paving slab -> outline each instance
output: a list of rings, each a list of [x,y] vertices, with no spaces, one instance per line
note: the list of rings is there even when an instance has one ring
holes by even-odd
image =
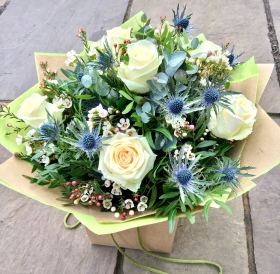
[[[280,204],[280,176],[279,178],[280,170],[280,165],[268,173],[253,181],[257,184],[257,187],[249,193],[250,200],[251,214],[253,227],[254,249],[257,272],[267,274],[279,274],[280,258],[280,216],[279,212]],[[274,120],[280,125],[280,117]]]
[[[274,26],[277,37],[278,43],[280,43],[280,4],[278,0],[269,0],[271,11],[271,12],[273,19]]]
[[[100,39],[104,32],[108,29],[121,25],[124,17],[129,0],[122,0],[118,1],[110,0],[91,0],[77,1],[73,0],[65,1],[47,0],[12,0],[6,9],[0,17],[0,57],[1,61],[0,74],[0,100],[13,100],[38,82],[37,79],[34,60],[34,52],[48,52],[65,53],[73,49],[79,52],[82,50],[83,45],[77,37],[78,29],[82,27],[88,31],[88,38],[92,40]]]
[[[204,0],[199,1],[191,0],[187,2],[187,7],[186,14],[193,13],[191,23],[198,29],[193,33],[196,35],[203,32],[207,38],[219,45],[224,44],[229,41],[231,45],[235,45],[235,52],[238,53],[244,52],[241,61],[246,61],[253,55],[257,63],[274,63],[273,57],[271,53],[271,48],[267,34],[268,34],[266,18],[264,11],[263,0],[210,1]],[[159,16],[166,15],[170,23],[173,17],[172,9],[176,9],[179,0],[174,0],[164,1],[158,1],[142,0],[140,1],[134,1],[131,10],[131,17],[141,10],[147,14],[148,18],[152,18],[152,26],[159,26]],[[278,107],[280,104],[280,90],[277,78],[276,72],[274,69],[269,83],[263,96],[260,103],[264,110],[271,113],[276,113],[279,111]],[[276,4],[279,0],[274,0]],[[180,3],[182,8],[184,3]]]
[[[213,261],[223,266],[223,273],[238,274],[248,274],[248,259],[246,243],[246,239],[244,221],[244,213],[242,199],[241,197],[228,203],[235,216],[230,215],[221,209],[210,209],[210,218],[208,224],[204,219],[201,213],[197,214],[195,224],[191,225],[186,218],[180,219],[174,242],[173,251],[170,255],[162,254],[168,256],[174,258],[199,260],[200,259]],[[145,255],[142,251],[126,249],[126,253],[133,258],[142,263],[172,274],[184,273],[193,274],[214,274],[218,273],[217,268],[206,265],[181,265],[164,262],[149,256]],[[125,258],[123,268],[124,273],[132,273],[143,274],[148,272],[137,267]]]

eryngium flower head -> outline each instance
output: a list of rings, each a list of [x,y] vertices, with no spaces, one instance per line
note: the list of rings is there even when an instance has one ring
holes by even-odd
[[[40,140],[46,141],[48,142],[52,142],[57,141],[60,133],[60,129],[59,125],[55,123],[53,124],[45,124],[45,123],[39,128],[38,133],[39,131],[39,136]]]
[[[172,126],[178,123],[180,126],[184,126],[185,116],[190,113],[193,112],[203,109],[203,107],[198,108],[192,105],[196,105],[200,100],[188,101],[188,93],[184,91],[181,94],[177,92],[174,96],[169,94],[168,93],[167,98],[164,99],[162,103],[160,102],[156,102],[154,103],[160,104],[163,110],[163,114],[165,115],[166,120],[171,122]]]
[[[105,71],[103,70],[107,70],[113,67],[115,63],[115,59],[111,50],[108,44],[107,40],[105,40],[104,44],[105,52],[101,51],[102,50],[97,49],[98,55],[98,57],[96,61],[94,62],[93,63],[95,69]]]
[[[180,194],[181,199],[184,204],[187,196],[188,197],[190,193],[196,196],[203,201],[203,196],[205,196],[205,188],[211,184],[211,182],[208,182],[199,180],[199,175],[203,168],[196,168],[198,163],[201,155],[198,155],[193,161],[189,161],[187,157],[185,157],[185,150],[184,145],[180,151],[178,159],[174,158],[170,152],[169,154],[170,164],[168,167],[167,171],[169,175],[169,183],[174,186],[179,188]]]
[[[234,45],[232,49],[233,50],[231,50],[229,55],[228,56],[229,65],[232,67],[236,66],[239,62],[238,63],[238,59],[244,54],[242,53],[236,56],[235,56],[233,52],[234,52]]]
[[[237,94],[237,92],[229,91],[224,91],[223,88],[229,77],[229,76],[225,77],[222,81],[218,82],[217,81],[218,74],[210,80],[212,81],[206,80],[206,85],[202,91],[201,92],[200,96],[201,100],[200,105],[204,107],[206,112],[208,122],[210,118],[210,111],[213,107],[216,116],[218,112],[218,106],[225,108],[226,108],[232,112],[234,111],[229,107],[231,105],[230,104],[229,100],[224,96],[229,95]]]
[[[78,149],[76,157],[79,158],[83,153],[87,153],[86,154],[89,159],[93,158],[96,153],[98,152],[102,145],[101,139],[100,132],[101,125],[99,124],[98,126],[91,130],[88,125],[85,119],[82,124],[82,122],[81,121],[77,121],[72,125],[68,125],[67,132],[70,137],[68,136],[61,137],[61,140],[71,145],[74,149]]]
[[[186,5],[185,5],[183,10],[180,16],[179,11],[179,3],[177,7],[177,12],[175,13],[174,9],[173,11],[174,17],[172,21],[173,21],[174,25],[172,25],[177,31],[181,31],[184,29],[188,34],[193,30],[196,28],[193,28],[189,21],[190,19],[192,14],[185,16]]]
[[[244,173],[241,172],[243,171],[253,169],[252,167],[244,167],[240,168],[240,162],[239,160],[235,161],[233,161],[229,158],[224,156],[222,160],[218,160],[217,165],[218,163],[218,168],[215,173],[219,174],[223,174],[219,177],[218,182],[220,183],[221,187],[222,190],[228,187],[230,187],[236,196],[237,195],[237,191],[236,191],[239,187],[242,191],[242,187],[239,181],[239,177],[249,177],[253,176],[252,174]]]

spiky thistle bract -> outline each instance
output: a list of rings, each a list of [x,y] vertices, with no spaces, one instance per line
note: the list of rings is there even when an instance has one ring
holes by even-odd
[[[218,112],[218,107],[226,108],[232,112],[234,111],[230,108],[230,103],[227,97],[225,96],[230,95],[239,94],[238,92],[230,91],[224,91],[223,88],[224,86],[227,82],[230,76],[225,77],[222,81],[218,82],[217,79],[217,75],[211,79],[211,83],[207,78],[206,81],[206,85],[200,93],[200,105],[203,106],[207,117],[207,121],[209,121],[211,113],[212,108],[217,116]]]
[[[185,150],[184,145],[180,150],[177,160],[170,152],[169,155],[169,162],[170,164],[167,169],[167,172],[169,176],[168,182],[170,185],[178,188],[180,192],[180,196],[183,203],[185,203],[187,198],[189,201],[189,196],[193,195],[202,200],[205,195],[205,191],[206,187],[210,186],[212,182],[200,180],[200,174],[203,168],[199,167],[200,154],[193,160],[189,160],[185,155]]]
[[[186,32],[186,33],[190,34],[191,32],[191,31],[195,30],[190,23],[191,16],[192,14],[187,15],[187,16],[185,15],[186,5],[185,5],[181,14],[180,13],[179,11],[180,7],[178,3],[176,14],[174,10],[173,9],[173,14],[174,16],[173,21],[172,19],[174,25],[170,25],[172,26],[176,29],[174,30],[181,32],[184,28]]]
[[[241,185],[239,181],[239,177],[250,177],[254,176],[254,175],[246,173],[242,173],[242,171],[247,171],[255,168],[251,167],[241,167],[240,169],[240,160],[234,161],[227,157],[223,157],[222,160],[218,159],[217,160],[217,168],[215,172],[216,173],[222,175],[216,180],[218,181],[223,191],[226,188],[231,188],[235,196],[237,196],[237,189],[239,189],[243,190]]]
[[[70,136],[66,136],[61,137],[61,140],[71,145],[78,150],[77,155],[76,153],[76,158],[79,158],[84,152],[90,160],[91,159],[92,159],[102,146],[102,140],[101,142],[102,137],[98,134],[100,134],[101,125],[100,124],[93,129],[90,129],[86,120],[83,120],[83,124],[81,121],[75,121],[75,123],[71,125],[68,125],[67,130],[68,135],[70,132]]]

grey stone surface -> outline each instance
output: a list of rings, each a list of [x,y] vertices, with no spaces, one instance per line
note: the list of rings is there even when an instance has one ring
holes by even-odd
[[[280,5],[278,0],[269,0],[271,11],[273,19],[274,27],[276,32],[278,43],[280,43]]]
[[[203,32],[208,39],[219,45],[224,44],[229,41],[231,45],[235,45],[235,53],[245,52],[240,60],[245,61],[253,55],[257,63],[274,63],[273,57],[271,53],[271,48],[268,37],[267,23],[262,0],[240,0],[232,1],[228,0],[224,1],[210,1],[204,0],[198,1],[192,0],[187,2],[187,14],[193,13],[191,22],[198,30],[194,32],[194,36]],[[146,0],[134,1],[132,7],[131,16],[142,10],[147,14],[148,18],[152,18],[152,26],[159,26],[159,16],[166,15],[170,23],[173,17],[172,9],[176,9],[178,0],[165,1],[163,5],[159,0],[154,1]],[[280,98],[280,90],[276,74],[274,70],[261,102],[261,106],[268,112],[275,113],[279,112]],[[184,3],[180,3],[182,8]],[[279,2],[275,0],[275,4]]]
[[[280,217],[279,213],[280,203],[280,176],[279,178],[280,170],[280,165],[268,173],[253,181],[258,185],[249,193],[250,201],[252,222],[253,224],[254,249],[257,271],[258,273],[271,274],[279,274],[280,258]],[[280,117],[274,120],[280,125]]]
[[[234,274],[248,274],[248,260],[244,222],[244,215],[242,198],[228,202],[235,216],[232,216],[221,209],[210,209],[210,218],[208,223],[206,223],[201,213],[196,214],[196,223],[191,225],[186,218],[181,219],[178,226],[172,253],[170,257],[177,258],[198,260],[199,259],[214,261],[223,267],[223,273]],[[217,269],[213,266],[188,264],[186,271],[186,265],[167,263],[146,255],[141,251],[126,249],[127,254],[142,263],[172,274],[184,273],[193,274],[213,274],[218,273]],[[123,267],[124,273],[134,273],[142,274],[150,272],[137,268],[137,273],[135,266],[125,258]],[[165,254],[163,256],[169,256]]]
[[[6,0],[0,0],[0,7],[6,5],[4,4],[8,1]]]
[[[128,0],[119,0],[121,1],[108,0],[104,1],[100,0],[69,1],[41,0],[12,0],[8,7],[0,17],[0,57],[1,61],[0,74],[0,100],[13,100],[38,82],[35,69],[34,56],[34,52],[48,52],[65,53],[73,49],[79,52],[82,50],[82,44],[76,36],[79,28],[84,27],[88,32],[88,38],[94,40],[99,39],[106,30],[118,26],[122,23],[126,10]]]

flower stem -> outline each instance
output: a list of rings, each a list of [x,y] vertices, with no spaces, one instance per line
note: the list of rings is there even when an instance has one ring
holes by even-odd
[[[218,264],[214,262],[203,260],[188,260],[172,258],[167,258],[153,253],[147,250],[143,245],[140,235],[139,228],[137,228],[137,235],[139,244],[142,250],[147,254],[154,257],[168,262],[186,264],[207,264],[216,266],[219,270],[219,274],[222,274],[222,267]]]

